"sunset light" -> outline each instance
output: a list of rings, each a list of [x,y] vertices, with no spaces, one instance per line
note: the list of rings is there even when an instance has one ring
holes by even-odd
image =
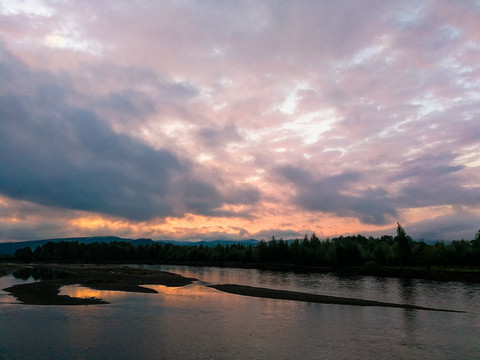
[[[339,2],[335,1],[275,2],[233,2],[214,4],[208,1],[178,2],[98,2],[0,1],[0,242],[78,236],[111,235],[138,238],[185,240],[299,238],[314,232],[322,239],[346,234],[392,235],[399,221],[414,239],[439,240],[472,239],[480,224],[480,64],[480,7],[473,1]]]

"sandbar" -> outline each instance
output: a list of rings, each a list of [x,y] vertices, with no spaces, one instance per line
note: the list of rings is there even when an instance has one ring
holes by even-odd
[[[83,305],[104,304],[108,303],[102,299],[93,297],[85,298],[78,298],[59,294],[61,287],[67,285],[78,285],[97,290],[118,291],[144,293],[157,293],[157,291],[141,285],[163,285],[169,287],[178,287],[190,284],[197,279],[183,277],[179,275],[161,271],[128,267],[80,266],[64,265],[54,266],[44,266],[26,267],[16,271],[14,276],[27,278],[32,274],[36,274],[40,277],[40,281],[16,285],[3,289],[23,304],[36,305]]]
[[[439,311],[448,312],[465,312],[461,311],[418,306],[409,304],[402,304],[383,302],[353,298],[342,297],[322,295],[284,290],[280,290],[232,284],[218,284],[216,285],[209,285],[209,287],[228,293],[239,295],[263,298],[317,303],[328,304],[348,305],[361,306],[373,306],[399,308],[419,310]]]

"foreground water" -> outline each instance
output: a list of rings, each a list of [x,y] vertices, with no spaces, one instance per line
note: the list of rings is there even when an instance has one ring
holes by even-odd
[[[480,358],[480,285],[476,284],[364,277],[342,277],[329,274],[296,274],[254,270],[167,266],[159,266],[155,268],[197,278],[203,281],[179,288],[154,287],[159,294],[135,294],[120,292],[101,292],[75,286],[64,287],[61,292],[73,296],[99,296],[112,303],[106,305],[86,306],[32,306],[17,304],[14,299],[0,292],[0,359],[262,359],[473,359]],[[386,308],[316,304],[246,297],[223,293],[204,286],[203,283],[230,283],[383,301],[462,310],[467,313],[452,313]],[[21,281],[11,277],[0,278],[0,289]]]

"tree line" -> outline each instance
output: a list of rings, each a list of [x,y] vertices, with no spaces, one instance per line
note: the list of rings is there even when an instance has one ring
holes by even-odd
[[[384,235],[379,238],[367,237],[361,235],[351,236],[342,236],[321,241],[314,233],[301,239],[287,241],[273,237],[268,241],[261,240],[257,245],[244,245],[240,244],[224,245],[219,244],[215,247],[200,245],[191,246],[156,243],[136,245],[126,242],[98,242],[85,244],[74,241],[50,242],[38,247],[33,251],[28,247],[17,250],[14,256],[16,260],[23,261],[96,262],[143,262],[166,263],[204,263],[209,264],[232,263],[255,264],[288,264],[301,266],[324,267],[368,266],[419,266],[423,267],[438,266],[480,266],[480,229],[473,240],[459,240],[448,243],[438,242],[432,245],[421,241],[413,241],[399,223],[396,236]]]

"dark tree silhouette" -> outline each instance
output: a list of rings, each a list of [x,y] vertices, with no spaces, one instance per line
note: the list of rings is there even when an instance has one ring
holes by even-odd
[[[397,222],[397,236],[394,238],[397,256],[399,262],[402,267],[409,264],[410,259],[411,255],[411,248],[410,239],[401,225]]]
[[[135,245],[127,242],[107,242],[81,243],[74,241],[49,242],[32,250],[28,247],[15,251],[14,259],[21,261],[89,262],[117,262],[126,263],[141,262],[201,264],[205,265],[252,264],[259,264],[281,264],[290,266],[335,267],[345,267],[352,266],[376,269],[387,266],[480,266],[480,231],[476,233],[474,241],[458,240],[447,243],[439,242],[433,245],[420,241],[413,241],[400,224],[397,224],[397,235],[394,237],[385,235],[378,238],[359,236],[341,236],[333,239],[321,240],[313,233],[310,237],[306,235],[303,239],[287,240],[273,238],[269,241],[260,241],[257,246],[239,244],[223,245],[212,247],[201,245],[181,245],[157,243],[139,244]]]

